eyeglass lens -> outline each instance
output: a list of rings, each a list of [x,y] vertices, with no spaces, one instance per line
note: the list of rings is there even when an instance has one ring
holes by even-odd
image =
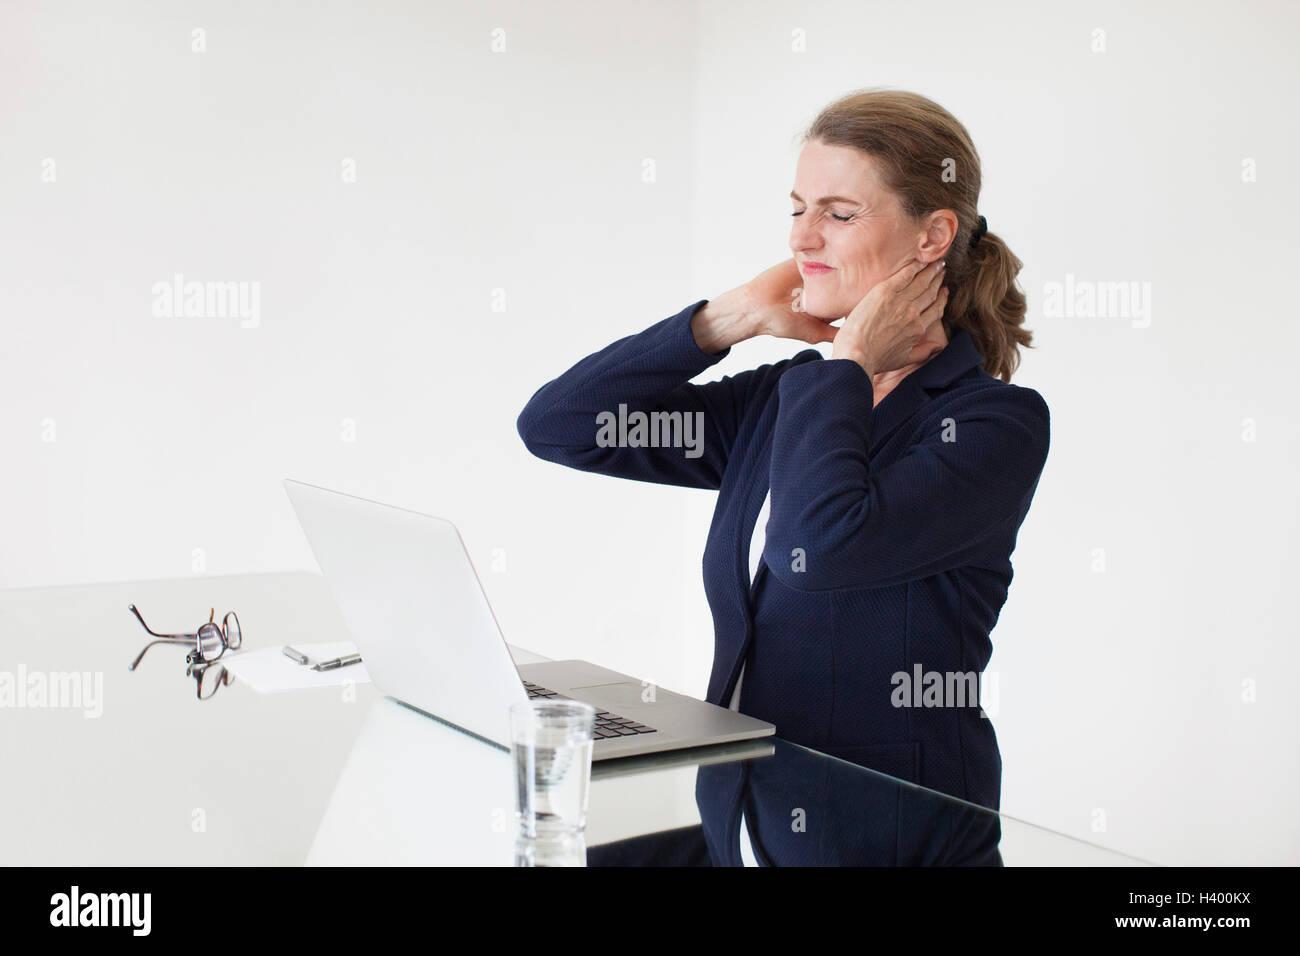
[[[215,623],[205,623],[198,629],[198,656],[201,661],[212,661],[221,656],[225,649],[225,643],[220,629]]]
[[[242,635],[240,629],[239,620],[233,611],[226,614],[223,623],[228,645],[230,649],[238,649],[242,642]]]
[[[226,675],[225,669],[222,665],[206,666],[199,672],[198,693],[200,698],[205,699],[212,696],[221,685]]]

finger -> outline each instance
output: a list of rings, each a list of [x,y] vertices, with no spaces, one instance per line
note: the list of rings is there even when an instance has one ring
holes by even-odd
[[[814,344],[833,341],[838,329],[827,322],[816,319],[801,313],[796,313],[786,330],[778,334],[778,337],[787,338]]]
[[[930,265],[920,260],[914,259],[905,264],[886,280],[885,284],[896,290],[906,288]]]
[[[948,290],[945,286],[939,292],[934,301],[919,313],[918,320],[922,329],[921,335],[914,347],[927,344],[932,341],[932,335],[942,320],[948,299]]]
[[[937,294],[938,288],[942,283],[945,275],[945,265],[944,260],[935,260],[917,274],[903,297],[908,301],[919,304],[929,304]]]
[[[809,319],[806,325],[799,330],[801,339],[812,344],[817,344],[823,342],[833,342],[839,329],[825,322]]]
[[[928,270],[919,277],[916,284],[922,287],[914,302],[918,308],[927,307],[933,303],[944,286],[945,270],[942,265],[936,270]],[[930,278],[925,279],[928,273]]]

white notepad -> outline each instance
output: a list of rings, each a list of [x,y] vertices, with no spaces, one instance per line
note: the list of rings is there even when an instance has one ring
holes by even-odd
[[[349,683],[369,683],[370,679],[363,662],[325,671],[312,670],[312,664],[356,652],[356,645],[348,641],[309,644],[296,643],[289,645],[309,657],[311,664],[298,664],[283,653],[282,646],[277,646],[225,654],[219,660],[235,678],[262,693],[269,693],[310,688],[343,686]]]

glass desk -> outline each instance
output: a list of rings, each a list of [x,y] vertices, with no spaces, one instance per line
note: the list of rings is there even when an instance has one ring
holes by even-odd
[[[586,840],[588,865],[746,865],[739,840],[742,809],[755,865],[989,865],[1145,866],[1147,862],[1059,834],[781,740],[762,741],[594,763]],[[514,849],[511,755],[387,697],[374,702],[332,795],[307,862],[322,865],[512,864]]]
[[[157,631],[192,631],[210,609],[238,611],[247,648],[349,639],[321,577],[308,572],[195,578],[0,591],[0,671],[25,692],[0,710],[0,758],[8,776],[0,804],[0,863],[48,865],[396,864],[510,865],[514,860],[513,769],[508,753],[382,695],[370,684],[260,695],[237,681],[198,702],[179,647],[155,646],[134,673],[126,668],[148,638],[126,607],[133,602]],[[761,742],[594,764],[586,844],[589,865],[741,865],[740,818],[743,811],[755,863],[781,865],[1150,865],[1138,859],[1080,841],[771,737]],[[70,673],[84,700],[28,692],[42,680],[51,688]],[[543,659],[512,647],[519,662]]]

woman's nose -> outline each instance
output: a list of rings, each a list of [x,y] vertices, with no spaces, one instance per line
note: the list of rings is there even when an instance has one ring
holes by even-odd
[[[810,251],[821,247],[822,243],[819,235],[813,227],[801,224],[797,218],[792,226],[789,244],[792,252]]]

